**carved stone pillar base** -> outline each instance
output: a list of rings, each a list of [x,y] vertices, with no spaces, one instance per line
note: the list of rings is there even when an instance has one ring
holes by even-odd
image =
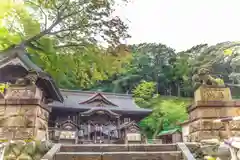
[[[227,136],[224,125],[221,123],[213,123],[213,120],[226,117],[236,116],[240,116],[240,102],[232,100],[231,94],[229,88],[221,88],[201,86],[195,92],[194,103],[188,108],[189,118],[189,124],[188,122],[189,130],[189,139],[192,141],[199,141],[203,139],[214,138],[218,138],[222,139],[227,138]],[[240,130],[240,122],[232,122],[230,124],[233,135],[236,135]]]
[[[191,141],[199,141],[203,139],[218,138],[222,139],[226,139],[227,137],[227,133],[225,129],[225,127],[223,123],[213,123],[213,120],[209,119],[200,119],[189,123],[189,127],[190,137],[189,137]],[[231,122],[230,123],[230,128],[233,136],[240,136],[240,122],[238,121],[233,121]]]
[[[48,119],[50,111],[46,104],[43,103],[42,92],[40,89],[35,86],[10,86],[7,91],[4,99],[0,99],[0,140],[7,140],[18,139],[25,140],[30,139],[43,140],[47,138]]]

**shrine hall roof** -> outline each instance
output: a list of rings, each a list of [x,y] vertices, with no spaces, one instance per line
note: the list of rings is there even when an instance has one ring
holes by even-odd
[[[135,104],[135,103],[131,95],[124,94],[120,94],[101,92],[86,91],[66,90],[61,90],[61,92],[64,98],[64,102],[63,103],[55,102],[50,105],[54,108],[68,109],[72,109],[81,111],[85,111],[94,108],[99,108],[99,106],[94,105],[96,104],[86,103],[86,102],[92,98],[100,93],[107,101],[109,105],[105,106],[108,109],[115,112],[120,113],[137,114],[141,114],[146,115],[146,116],[152,112],[152,110],[148,109],[141,108]]]

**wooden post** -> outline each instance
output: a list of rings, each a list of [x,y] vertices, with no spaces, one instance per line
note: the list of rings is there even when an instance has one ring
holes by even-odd
[[[88,123],[88,131],[87,129],[88,135],[88,140],[90,140],[90,136],[91,128],[89,120]]]
[[[78,136],[79,130],[77,128],[75,132],[76,132],[75,140],[75,144],[78,144]]]
[[[110,144],[110,131],[108,131],[108,144]]]
[[[124,138],[125,144],[128,144],[128,140],[126,128],[124,130],[124,135],[125,133]]]
[[[94,133],[94,143],[97,143],[97,132],[96,134],[97,130],[97,125],[95,123],[94,128],[95,126]]]
[[[117,124],[118,138],[120,139],[121,138],[120,127],[120,118],[118,116],[117,120]]]

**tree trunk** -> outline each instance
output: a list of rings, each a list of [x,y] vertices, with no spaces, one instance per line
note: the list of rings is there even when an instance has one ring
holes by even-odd
[[[169,96],[172,96],[172,88],[170,84],[169,89]]]
[[[160,126],[159,129],[157,129],[154,133],[152,137],[152,139],[156,139],[157,136],[160,130]]]
[[[180,97],[181,95],[181,91],[179,83],[176,84],[177,88],[177,96]]]
[[[158,134],[162,129],[162,120],[160,120],[158,124],[159,124],[154,133],[152,137],[152,139],[156,139],[156,138]]]

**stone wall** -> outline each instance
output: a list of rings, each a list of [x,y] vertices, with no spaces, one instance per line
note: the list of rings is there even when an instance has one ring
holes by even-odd
[[[47,106],[44,102],[43,94],[41,90],[34,85],[30,86],[11,86],[8,88],[4,98],[0,99],[0,141],[19,139],[23,140],[27,139],[46,140],[47,138],[48,119],[49,115],[49,110]]]

